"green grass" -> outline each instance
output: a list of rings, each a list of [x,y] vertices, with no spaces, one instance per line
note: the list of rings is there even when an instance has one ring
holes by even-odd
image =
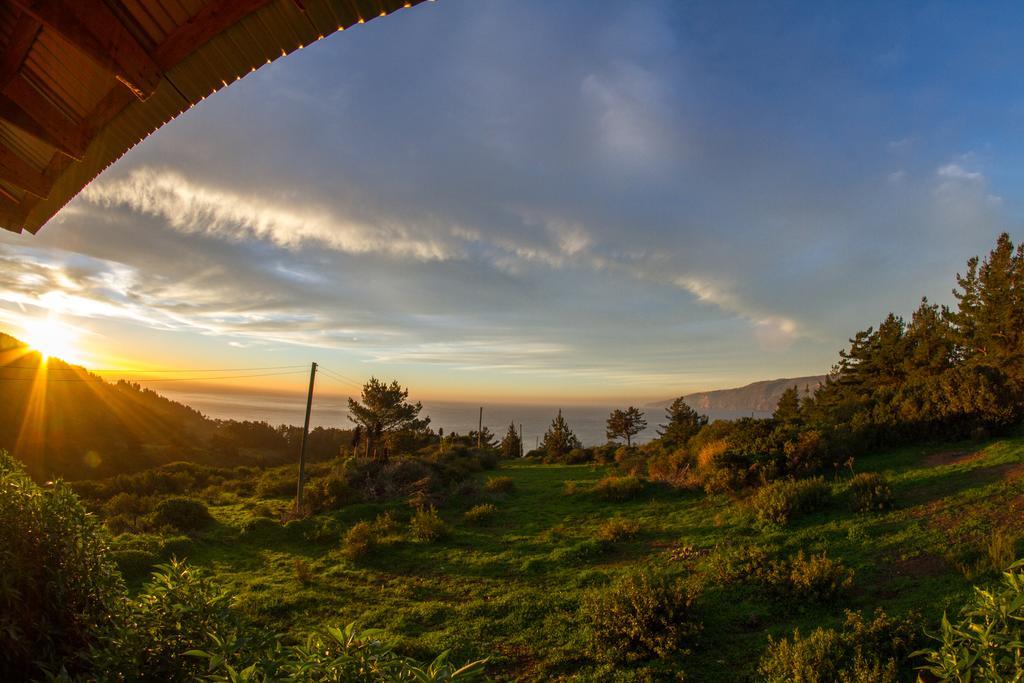
[[[684,669],[688,680],[741,680],[751,677],[768,638],[841,623],[844,609],[872,610],[878,605],[893,613],[919,609],[934,632],[943,610],[955,611],[981,576],[968,579],[963,569],[985,556],[988,539],[999,528],[1024,537],[1024,438],[978,443],[904,449],[858,460],[854,471],[882,471],[893,485],[894,509],[881,513],[850,512],[849,470],[829,479],[834,494],[826,509],[796,518],[784,529],[758,527],[744,502],[721,496],[679,492],[650,484],[638,499],[620,503],[604,502],[588,490],[606,473],[602,467],[519,464],[504,465],[499,474],[513,479],[514,490],[452,501],[439,511],[453,531],[448,538],[434,543],[416,542],[408,532],[409,509],[401,505],[355,505],[311,520],[259,527],[243,535],[239,529],[259,501],[243,500],[210,508],[217,524],[197,535],[188,560],[214,572],[220,584],[235,594],[238,607],[269,628],[298,635],[314,626],[358,621],[362,626],[383,628],[399,638],[404,652],[422,658],[450,648],[456,661],[492,656],[488,671],[493,678],[524,680],[630,680]],[[673,562],[672,549],[687,546],[708,551],[727,543],[756,543],[783,555],[826,551],[856,572],[850,595],[833,606],[797,605],[771,596],[756,585],[707,585],[697,607],[706,627],[694,652],[675,661],[645,664],[611,673],[589,656],[588,627],[576,614],[581,597],[637,563],[659,563],[701,582],[709,560],[704,556]],[[355,521],[371,521],[389,509],[400,523],[369,556],[352,560],[343,555],[341,537]],[[638,521],[637,535],[611,543],[598,541],[600,525],[614,515]],[[464,511],[480,503],[493,503],[498,511],[485,526],[465,522]],[[313,543],[305,537],[319,519],[330,516],[339,532]],[[296,575],[295,559],[307,561],[314,579],[303,584]],[[576,482],[577,493],[565,495],[565,482]],[[965,452],[969,457],[936,456],[944,452]]]

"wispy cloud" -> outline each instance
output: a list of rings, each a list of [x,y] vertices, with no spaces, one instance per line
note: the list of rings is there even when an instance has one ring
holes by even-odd
[[[302,204],[300,200],[285,201],[269,198],[265,195],[247,194],[193,182],[174,170],[145,167],[136,169],[125,178],[110,180],[102,179],[89,186],[83,193],[84,200],[101,207],[124,207],[138,213],[161,218],[171,227],[183,233],[197,233],[228,240],[264,239],[286,249],[297,249],[305,245],[313,244],[348,253],[378,253],[424,261],[446,260],[456,255],[449,245],[416,232],[408,226],[382,220],[373,224],[346,219],[333,210]]]

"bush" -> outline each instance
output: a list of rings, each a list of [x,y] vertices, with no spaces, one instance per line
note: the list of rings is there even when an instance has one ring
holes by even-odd
[[[280,528],[280,524],[275,520],[267,517],[259,516],[253,516],[245,520],[242,524],[240,531],[242,535],[247,536],[265,533],[272,530]]]
[[[308,511],[313,513],[328,510],[336,510],[353,501],[355,497],[349,488],[348,483],[344,477],[337,473],[333,473],[327,476],[311,480],[304,491],[304,505]]]
[[[395,532],[398,527],[398,523],[393,513],[389,511],[385,511],[377,516],[374,522],[374,527],[380,535],[386,535]]]
[[[623,576],[609,588],[592,593],[586,599],[582,607],[585,618],[593,625],[593,655],[611,662],[636,661],[654,657],[665,658],[686,650],[702,627],[695,617],[693,607],[695,594],[687,590],[679,579],[662,572],[642,568]]]
[[[488,478],[484,486],[484,490],[489,493],[509,493],[515,490],[515,482],[511,477],[505,476],[493,477]]]
[[[131,617],[108,631],[101,645],[93,649],[90,657],[98,680],[137,680],[142,672],[153,680],[195,680],[205,673],[207,662],[187,654],[191,650],[212,648],[218,640],[227,640],[242,627],[229,608],[229,598],[213,586],[205,575],[181,563],[174,562],[158,567],[159,571],[130,605]]]
[[[112,551],[110,556],[125,577],[135,579],[146,575],[159,563],[159,558],[151,552],[139,549],[122,549]]]
[[[464,514],[465,521],[470,524],[485,524],[492,520],[497,512],[497,508],[492,504],[481,504],[473,507]]]
[[[900,619],[894,619],[879,608],[870,620],[866,620],[858,613],[847,611],[845,623],[840,630],[818,628],[805,637],[795,630],[792,639],[776,640],[769,638],[769,645],[761,659],[758,671],[765,683],[790,683],[794,681],[805,683],[893,683],[908,678],[907,659],[917,640],[917,616],[912,614]]]
[[[854,573],[844,566],[841,561],[830,558],[824,553],[806,557],[801,550],[797,556],[787,561],[780,561],[773,563],[768,579],[770,585],[796,599],[824,603],[835,599],[851,587]]]
[[[255,489],[256,495],[261,498],[290,498],[295,496],[297,489],[297,469],[290,467],[283,467],[265,471],[260,478]]]
[[[1001,584],[991,589],[976,588],[973,600],[963,607],[955,624],[943,615],[940,635],[935,638],[939,643],[936,649],[920,651],[926,663],[922,669],[940,680],[965,681],[1017,681],[1024,670],[1024,651],[1021,644],[1024,640],[1024,560],[1013,563],[1003,575]]]
[[[784,525],[797,516],[822,508],[828,500],[831,494],[830,486],[820,477],[801,480],[786,480],[773,482],[760,488],[751,501],[757,519],[762,523]]]
[[[736,492],[743,488],[746,484],[746,479],[743,473],[736,469],[723,467],[712,470],[705,475],[703,481],[703,486],[706,493],[710,495]]]
[[[202,529],[213,521],[205,504],[200,501],[184,497],[172,497],[160,501],[155,508],[152,517],[153,523],[158,527],[171,527],[179,531],[187,532]]]
[[[63,482],[44,490],[30,480],[19,463],[4,452],[0,452],[0,680],[22,680],[40,678],[39,663],[47,663],[75,672],[80,663],[74,655],[95,642],[102,627],[117,611],[124,590],[121,576],[109,558],[107,536]]]
[[[853,509],[857,512],[868,512],[885,510],[892,506],[892,491],[885,477],[878,473],[859,473],[850,480],[850,489],[853,499]]]
[[[410,531],[415,539],[425,542],[432,542],[444,539],[449,535],[450,531],[448,527],[439,516],[435,508],[431,506],[427,508],[417,508],[410,522]]]
[[[604,500],[612,502],[623,502],[639,496],[644,490],[643,482],[637,476],[618,476],[610,475],[603,478],[594,486],[593,490],[598,497]]]
[[[375,525],[365,521],[360,521],[351,527],[345,535],[343,543],[343,553],[347,558],[354,560],[369,555],[376,548],[378,540],[378,530]]]
[[[721,548],[711,556],[709,571],[710,576],[716,583],[725,584],[743,582],[750,580],[763,580],[769,575],[772,565],[770,553],[762,547],[750,545]]]
[[[640,528],[640,523],[634,520],[617,517],[605,521],[599,529],[597,533],[597,538],[602,541],[607,542],[615,542],[627,539],[636,536]]]

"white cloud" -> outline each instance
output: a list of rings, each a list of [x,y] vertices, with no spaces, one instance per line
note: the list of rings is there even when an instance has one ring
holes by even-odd
[[[295,202],[286,202],[262,195],[241,193],[195,183],[173,170],[142,167],[119,179],[95,181],[82,194],[85,201],[101,207],[124,207],[139,213],[163,219],[171,228],[184,233],[197,233],[231,241],[254,239],[265,240],[285,249],[294,250],[312,242],[345,253],[378,253],[424,261],[446,260],[459,255],[451,246],[431,236],[395,222],[380,221],[372,224],[347,219],[328,209]]]

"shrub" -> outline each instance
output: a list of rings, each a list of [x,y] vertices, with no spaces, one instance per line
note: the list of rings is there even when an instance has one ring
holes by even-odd
[[[260,516],[253,516],[245,520],[240,528],[241,534],[247,536],[265,533],[274,529],[280,528],[280,524],[276,520]]]
[[[593,490],[598,497],[604,500],[612,502],[623,502],[634,498],[640,495],[644,488],[642,480],[635,476],[618,476],[610,475],[603,478],[594,486]]]
[[[260,478],[255,489],[256,495],[261,498],[285,498],[292,497],[296,494],[297,486],[297,471],[293,468],[287,468],[283,467],[265,471]]]
[[[878,473],[859,473],[850,480],[850,489],[853,499],[853,509],[857,512],[868,512],[885,510],[892,506],[892,491],[885,477]]]
[[[386,535],[395,532],[398,527],[398,522],[392,512],[386,511],[377,516],[373,524],[380,535]]]
[[[696,460],[698,470],[704,472],[717,468],[719,461],[726,453],[729,449],[729,442],[723,438],[706,444],[699,449]]]
[[[578,481],[572,480],[567,480],[563,482],[563,495],[568,496],[572,496],[583,490],[583,488]]]
[[[940,634],[935,639],[939,644],[935,649],[919,651],[926,662],[922,669],[940,680],[965,681],[1017,681],[1024,670],[1024,651],[1021,644],[1024,640],[1024,559],[1011,565],[1003,575],[1001,584],[989,589],[976,587],[973,600],[963,607],[955,624],[943,615]]]
[[[731,493],[742,489],[746,484],[746,479],[743,473],[736,469],[732,468],[718,468],[712,470],[705,475],[703,481],[703,486],[706,493],[710,495],[725,493]]]
[[[917,641],[916,623],[920,617],[912,614],[899,619],[892,618],[879,608],[869,621],[856,612],[846,612],[846,620],[840,630],[817,628],[807,636],[801,636],[799,630],[794,631],[792,639],[769,640],[769,644],[761,659],[758,671],[765,683],[790,683],[794,681],[805,683],[894,683],[907,678],[907,657]]]
[[[515,481],[510,477],[504,476],[498,477],[489,477],[484,486],[484,490],[489,493],[509,493],[515,490]]]
[[[413,515],[410,524],[410,531],[415,539],[425,542],[433,542],[446,538],[450,532],[448,527],[439,516],[435,508],[431,506],[427,508],[418,508]]]
[[[557,548],[550,553],[548,558],[554,565],[575,565],[595,559],[605,553],[607,547],[604,542],[592,539],[586,539],[565,547]]]
[[[186,558],[193,548],[194,544],[193,540],[187,536],[182,535],[178,536],[165,537],[160,544],[160,555],[165,561],[174,558],[181,560]]]
[[[230,639],[242,625],[229,609],[229,598],[213,586],[205,575],[181,563],[174,562],[158,567],[159,571],[130,605],[131,617],[108,631],[102,643],[92,651],[90,657],[98,680],[137,680],[142,672],[153,680],[195,680],[205,673],[207,663],[186,653],[193,650],[213,647],[217,641]]]
[[[30,480],[19,463],[4,452],[0,452],[0,680],[26,680],[40,677],[39,663],[56,663],[74,673],[79,663],[74,655],[95,642],[100,629],[117,610],[123,591],[122,578],[107,555],[107,536],[63,482],[44,490]]]
[[[659,571],[641,569],[627,574],[616,581],[610,588],[594,592],[585,599],[582,609],[585,617],[592,625],[594,656],[614,662],[635,661],[654,657],[665,658],[685,650],[702,628],[694,615],[693,605],[696,594],[687,590],[678,578]]]
[[[850,588],[853,578],[853,572],[844,566],[841,561],[830,558],[824,553],[805,557],[801,550],[795,557],[787,561],[780,561],[773,563],[768,579],[770,585],[796,599],[818,602],[827,602],[833,600]]]
[[[773,482],[760,488],[751,501],[757,519],[763,523],[785,525],[795,517],[819,509],[824,506],[831,494],[831,489],[822,477],[800,480],[786,480]]]
[[[751,579],[764,580],[770,573],[772,564],[770,554],[765,548],[751,545],[727,547],[720,549],[711,556],[709,571],[711,577],[716,583],[725,584],[747,581]]]
[[[375,525],[365,521],[360,521],[351,527],[345,535],[343,543],[343,554],[348,558],[354,560],[369,555],[377,547],[378,530]]]
[[[151,552],[139,549],[122,549],[111,551],[110,556],[121,572],[127,578],[138,578],[146,575],[158,564],[159,560],[157,556]]]
[[[328,510],[336,510],[353,501],[354,497],[345,478],[337,473],[332,473],[327,476],[314,479],[309,482],[304,492],[304,504],[309,512],[318,512]]]
[[[702,484],[702,478],[697,472],[693,458],[687,449],[683,448],[670,453],[660,453],[650,458],[647,463],[647,475],[653,481],[662,481],[675,488],[690,490],[698,490]]]
[[[484,524],[492,520],[497,512],[497,508],[492,504],[481,504],[473,507],[464,514],[465,521],[470,524]]]
[[[605,521],[599,529],[597,533],[597,538],[602,541],[607,542],[615,542],[627,539],[636,536],[640,528],[640,523],[634,520],[618,517]]]
[[[816,430],[808,430],[800,433],[795,440],[786,442],[783,448],[786,459],[786,470],[790,473],[796,475],[804,475],[820,470],[825,463],[827,451],[822,434]]]
[[[200,501],[184,497],[171,497],[160,501],[155,508],[152,517],[154,524],[159,527],[169,526],[179,531],[195,531],[203,528],[213,521],[205,504]]]
[[[141,496],[131,493],[121,492],[110,498],[103,507],[104,517],[108,520],[107,525],[113,531],[115,527],[121,526],[137,530],[141,518],[151,513],[154,507],[154,499],[147,496]]]

